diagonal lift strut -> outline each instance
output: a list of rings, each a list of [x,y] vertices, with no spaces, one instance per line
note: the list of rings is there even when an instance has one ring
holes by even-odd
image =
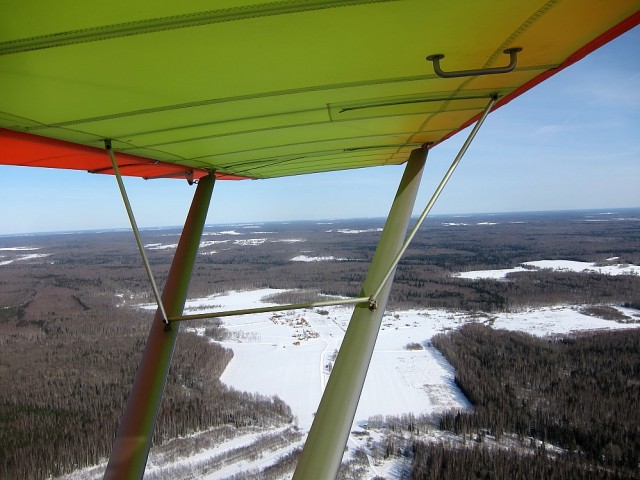
[[[169,323],[165,309],[149,262],[145,252],[141,237],[133,211],[129,200],[115,155],[112,149],[111,140],[107,139],[105,141],[105,147],[109,155],[114,173],[116,177],[119,188],[132,228],[137,245],[151,286],[159,309],[162,315],[163,321],[166,325]]]

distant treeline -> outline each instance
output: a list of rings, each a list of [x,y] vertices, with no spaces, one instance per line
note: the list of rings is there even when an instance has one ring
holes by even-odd
[[[395,307],[408,307],[422,304],[432,307],[468,311],[498,312],[505,311],[516,311],[527,308],[564,304],[572,305],[610,303],[633,305],[640,305],[640,276],[630,275],[621,275],[617,276],[601,274],[566,272],[543,270],[508,274],[507,281],[485,280],[469,280],[442,274],[429,276],[411,268],[409,272],[400,272],[392,293]]]

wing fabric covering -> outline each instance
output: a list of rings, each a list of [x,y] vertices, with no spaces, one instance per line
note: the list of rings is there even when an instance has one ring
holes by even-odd
[[[499,107],[639,23],[640,2],[636,0],[582,0],[458,2],[411,0],[323,0],[180,2],[166,0],[138,1],[84,2],[81,9],[74,0],[60,0],[55,2],[5,0],[0,26],[0,164],[78,169],[112,174],[102,141],[111,139],[124,174],[148,178],[201,176],[213,169],[219,178],[268,178],[354,168],[404,163],[415,146],[440,143],[476,119],[493,94],[500,96]],[[505,64],[505,48],[522,47],[515,70],[506,74],[446,79],[437,77],[426,55],[445,54],[442,64],[447,71],[496,67]]]

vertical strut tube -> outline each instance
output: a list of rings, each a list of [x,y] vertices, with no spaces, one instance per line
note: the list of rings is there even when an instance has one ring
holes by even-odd
[[[299,480],[323,480],[334,479],[338,471],[364,383],[392,283],[389,278],[377,299],[377,309],[370,309],[366,304],[356,306],[351,319],[300,458],[293,478]],[[382,280],[404,240],[426,160],[427,148],[415,149],[411,154],[362,289],[361,296],[370,296]]]
[[[117,433],[104,478],[117,480],[128,479],[139,479],[143,477],[156,420],[180,324],[164,324],[162,314],[158,308],[152,324],[141,360]],[[186,301],[188,286],[205,222],[215,180],[213,174],[200,179],[185,224],[167,279],[162,298],[168,316],[181,315]]]

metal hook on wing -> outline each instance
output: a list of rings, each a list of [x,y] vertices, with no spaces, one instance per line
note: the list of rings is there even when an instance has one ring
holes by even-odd
[[[517,53],[523,50],[519,47],[515,47],[504,50],[503,53],[510,55],[510,62],[507,66],[501,67],[496,67],[481,69],[462,70],[446,72],[441,69],[440,60],[444,58],[445,54],[436,54],[427,56],[426,60],[433,62],[434,71],[440,78],[454,78],[470,76],[476,76],[507,73],[515,69],[517,62]]]

